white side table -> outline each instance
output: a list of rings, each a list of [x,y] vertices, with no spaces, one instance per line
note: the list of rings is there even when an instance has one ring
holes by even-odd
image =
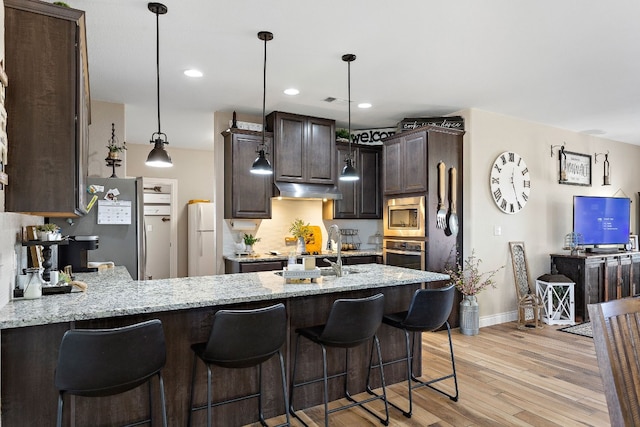
[[[575,324],[575,311],[574,284],[570,279],[563,275],[557,274],[546,274],[536,279],[536,293],[542,301],[543,305],[542,320],[549,325],[571,325]]]

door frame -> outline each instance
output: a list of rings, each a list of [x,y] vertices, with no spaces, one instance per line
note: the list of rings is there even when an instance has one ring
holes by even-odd
[[[143,194],[144,192],[144,188],[156,186],[156,185],[167,186],[170,188],[170,214],[171,218],[170,225],[170,261],[169,259],[170,270],[169,274],[170,278],[176,278],[178,270],[178,256],[177,252],[178,244],[177,238],[178,234],[178,213],[177,209],[178,191],[178,179],[143,177]],[[146,243],[146,224],[144,224],[145,240]],[[145,268],[146,266],[146,258],[145,260]]]

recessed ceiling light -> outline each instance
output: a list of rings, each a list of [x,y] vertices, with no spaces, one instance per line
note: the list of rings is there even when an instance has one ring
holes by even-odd
[[[189,69],[184,71],[184,74],[189,77],[198,78],[203,76],[203,74],[201,71],[194,69]]]
[[[289,88],[284,90],[284,93],[291,96],[297,95],[299,94],[299,90],[294,88]]]
[[[359,103],[358,106],[358,108],[365,109],[371,108],[372,106],[372,104],[370,103]]]

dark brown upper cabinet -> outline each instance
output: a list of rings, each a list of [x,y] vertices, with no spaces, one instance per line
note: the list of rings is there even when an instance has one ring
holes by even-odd
[[[385,140],[383,147],[383,195],[413,193],[427,192],[427,171],[426,167],[427,157],[427,134],[424,130],[420,132],[411,132],[405,135],[398,134]]]
[[[323,206],[323,218],[328,219],[380,219],[382,215],[381,168],[382,146],[376,146],[352,144],[351,149],[354,160],[354,165],[360,177],[359,181],[340,181],[339,176],[345,164],[345,160],[349,154],[349,145],[345,143],[336,143],[336,156],[337,186],[343,197],[341,200],[326,201]]]
[[[90,120],[90,99],[84,12],[43,2],[30,0],[5,0],[5,45],[6,71],[9,77],[6,103],[8,115],[7,131],[9,144],[7,170],[10,184],[6,186],[5,210],[49,217],[66,217],[82,215],[86,212],[86,191],[88,131]]]
[[[335,184],[335,121],[331,120],[277,111],[270,113],[267,117],[268,130],[272,131],[274,143],[273,153],[274,181],[280,181],[298,183],[323,184]]]
[[[271,217],[271,204],[273,175],[257,175],[250,172],[251,166],[258,155],[256,151],[258,146],[262,141],[262,133],[248,130],[232,129],[223,132],[224,140],[224,177],[224,215],[225,219],[238,218],[265,219]],[[268,147],[272,146],[272,136],[268,132],[265,136],[265,142]]]

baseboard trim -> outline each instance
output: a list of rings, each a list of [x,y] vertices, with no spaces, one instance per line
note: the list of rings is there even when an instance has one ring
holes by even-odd
[[[517,321],[518,317],[517,310],[508,312],[495,314],[493,315],[480,317],[479,322],[479,328],[515,321]]]

